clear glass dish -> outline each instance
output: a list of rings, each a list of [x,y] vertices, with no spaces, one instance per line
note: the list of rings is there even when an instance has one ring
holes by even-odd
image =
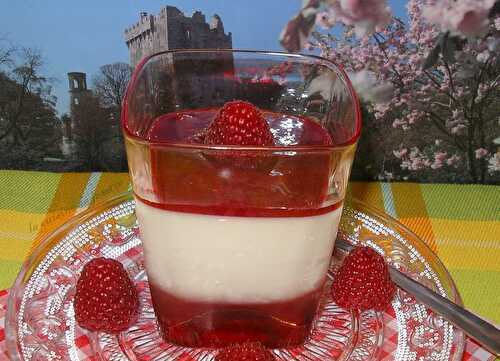
[[[143,264],[142,247],[134,213],[135,204],[130,194],[125,194],[81,213],[43,240],[21,270],[10,294],[6,322],[6,341],[11,360],[184,360],[214,360],[217,349],[185,348],[166,343],[160,335],[152,307],[146,275]],[[461,360],[464,344],[464,334],[399,289],[389,311],[383,313],[368,311],[360,314],[347,312],[332,303],[327,284],[311,335],[306,343],[299,347],[271,350],[278,360]],[[428,286],[457,303],[461,301],[450,275],[437,257],[417,236],[393,219],[357,201],[353,201],[351,205],[346,205],[338,234],[354,243],[363,243],[379,249],[391,263]],[[100,256],[115,258],[121,261],[138,287],[141,303],[139,319],[130,329],[118,335],[88,332],[75,323],[73,307],[73,293],[80,269],[87,261]],[[336,251],[332,259],[329,277],[344,254]]]
[[[165,341],[191,347],[223,347],[233,343],[248,341],[260,342],[272,348],[302,344],[309,333],[318,308],[329,265],[351,167],[361,127],[361,114],[358,100],[347,76],[341,67],[326,59],[314,56],[263,51],[225,49],[181,49],[161,52],[144,59],[135,70],[123,101],[122,125],[147,274],[156,317]],[[242,105],[244,117],[237,120],[242,132],[221,140],[221,132],[212,127],[221,114],[229,114]],[[245,120],[252,112],[263,128],[251,124],[251,129]],[[262,143],[252,141],[253,131],[262,132]]]

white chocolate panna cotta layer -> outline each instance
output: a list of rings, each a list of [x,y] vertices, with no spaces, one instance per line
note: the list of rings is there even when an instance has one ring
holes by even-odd
[[[136,197],[136,207],[149,282],[172,296],[202,302],[240,303],[264,303],[289,300],[316,290],[322,283],[327,272],[342,211],[342,207],[320,215],[297,217],[243,217],[207,215],[169,211],[149,206]]]

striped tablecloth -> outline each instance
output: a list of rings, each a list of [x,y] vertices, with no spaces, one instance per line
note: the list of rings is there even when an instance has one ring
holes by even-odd
[[[457,285],[466,306],[483,317],[500,325],[500,186],[425,184],[399,183],[370,183],[352,182],[348,198],[355,197],[386,212],[407,226],[428,243],[446,265]],[[130,188],[128,174],[106,173],[68,173],[60,174],[36,172],[0,171],[0,290],[10,287],[24,260],[43,235],[62,224],[79,211],[95,203],[126,191]],[[469,341],[465,359],[486,360],[490,355]],[[5,292],[0,291],[0,355],[3,350],[3,332],[1,315],[5,306]]]

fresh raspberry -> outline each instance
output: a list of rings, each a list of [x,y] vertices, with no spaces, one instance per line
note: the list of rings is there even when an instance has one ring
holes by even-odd
[[[276,360],[272,353],[267,349],[259,342],[249,342],[245,343],[232,345],[221,350],[216,356],[215,361],[272,361]]]
[[[209,127],[204,141],[206,144],[221,145],[263,146],[269,146],[274,144],[273,136],[267,123],[259,109],[250,103],[243,101],[232,101],[225,104],[214,119]]]
[[[373,309],[381,311],[387,308],[393,298],[396,288],[390,277],[389,270],[382,256],[370,247],[362,246],[355,248],[345,259],[342,265],[336,272],[332,287],[332,292],[335,303],[343,308],[351,310],[362,310]]]
[[[130,279],[122,264],[116,260],[104,258],[97,258],[90,261],[84,266],[77,284],[74,302],[74,307],[76,319],[80,326],[92,331],[104,331],[110,333],[117,333],[126,329],[130,326],[133,319],[137,313],[138,307],[138,296],[136,288]]]

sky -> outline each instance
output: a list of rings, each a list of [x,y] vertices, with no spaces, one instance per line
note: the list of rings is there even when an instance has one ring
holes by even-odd
[[[191,15],[195,10],[203,11],[208,21],[213,14],[217,13],[223,20],[225,31],[233,33],[233,48],[269,50],[283,50],[278,41],[279,34],[288,20],[299,11],[302,0],[118,0],[87,0],[83,1],[69,0],[0,0],[0,37],[7,38],[13,45],[40,49],[45,61],[43,75],[54,79],[54,92],[58,99],[57,108],[60,114],[68,111],[69,103],[67,72],[76,71],[87,73],[87,83],[91,85],[92,76],[97,72],[100,66],[118,61],[129,62],[128,51],[123,36],[123,30],[138,21],[139,13],[143,11],[156,15],[161,8],[167,5],[176,6],[187,15]],[[404,0],[390,0],[397,14],[402,12]]]

